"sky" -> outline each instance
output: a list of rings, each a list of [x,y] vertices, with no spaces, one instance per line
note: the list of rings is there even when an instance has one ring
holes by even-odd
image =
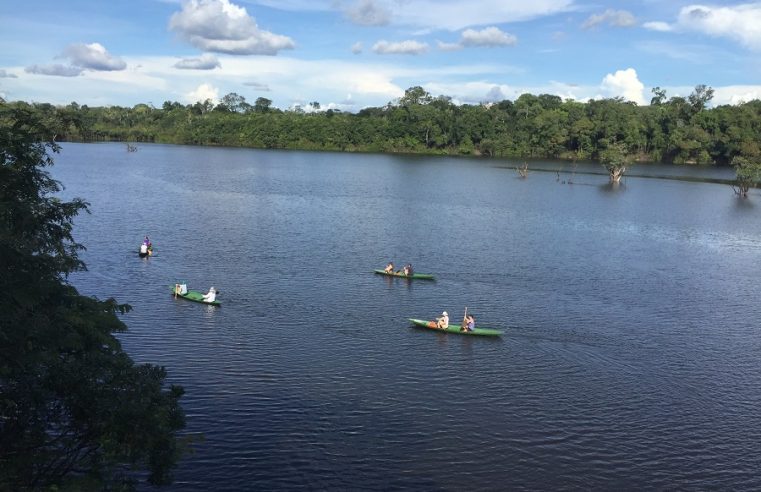
[[[215,103],[228,93],[236,93],[252,104],[260,97],[272,100],[272,106],[287,110],[299,106],[308,111],[317,107],[351,112],[395,102],[409,87],[420,86],[434,96],[448,96],[455,104],[476,104],[515,99],[523,93],[555,95],[580,101],[617,96],[641,105],[649,104],[654,86],[665,89],[667,97],[688,96],[699,83],[714,88],[712,105],[735,104],[761,98],[761,2],[696,2],[677,0],[256,0],[0,0],[0,97],[12,101],[99,106],[132,106],[145,103],[159,108],[166,100],[189,104],[209,99]]]

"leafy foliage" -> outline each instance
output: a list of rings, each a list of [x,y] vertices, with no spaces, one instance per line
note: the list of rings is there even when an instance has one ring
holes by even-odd
[[[106,140],[291,149],[420,153],[600,160],[612,141],[623,143],[632,161],[656,161],[694,165],[730,165],[733,158],[741,153],[744,142],[761,141],[761,101],[706,109],[714,93],[712,88],[699,84],[688,97],[668,97],[665,90],[655,87],[650,106],[639,106],[619,98],[596,100],[583,103],[545,94],[523,94],[514,101],[505,100],[494,104],[457,105],[447,96],[433,96],[419,86],[410,87],[399,99],[381,107],[363,109],[355,114],[324,108],[317,102],[285,112],[273,107],[271,100],[259,96],[252,106],[238,93],[227,94],[216,106],[209,100],[185,106],[167,100],[160,109],[148,106],[91,108],[74,103],[62,109],[39,103],[30,108],[41,114],[58,114],[62,122],[59,139],[93,141]]]
[[[761,180],[761,160],[760,156],[748,157],[740,155],[735,157],[732,163],[736,172],[736,176],[737,194],[744,198],[746,197],[750,188],[757,185]]]
[[[54,139],[56,132],[69,129],[69,115],[18,104],[11,106],[0,102],[0,290],[4,293],[0,302],[0,490],[56,488],[88,489],[125,488],[134,483],[134,471],[147,470],[150,484],[171,483],[170,472],[182,449],[175,433],[184,427],[184,415],[178,403],[183,391],[181,387],[163,388],[166,372],[162,367],[135,364],[122,349],[114,334],[127,329],[116,313],[127,313],[131,308],[112,299],[103,301],[81,295],[65,280],[70,273],[86,268],[77,254],[83,247],[72,239],[72,219],[88,205],[79,198],[66,203],[53,195],[62,188],[44,169],[54,163],[50,154],[59,151]]]

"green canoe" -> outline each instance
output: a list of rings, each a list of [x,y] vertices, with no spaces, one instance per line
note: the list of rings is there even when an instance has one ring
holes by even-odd
[[[449,324],[448,328],[444,329],[437,328],[429,325],[430,321],[410,318],[409,321],[417,326],[430,329],[435,331],[474,336],[498,336],[502,335],[502,332],[498,330],[485,328],[480,328],[476,327],[473,331],[462,331],[459,324]]]
[[[430,274],[422,274],[414,273],[410,276],[402,274],[392,273],[388,273],[383,270],[374,270],[374,273],[383,275],[403,278],[414,279],[419,279],[434,280],[434,276]]]
[[[177,294],[177,298],[183,298],[187,300],[200,303],[210,305],[219,306],[222,304],[218,301],[210,302],[205,301],[203,298],[204,293],[197,291],[188,289],[187,293],[183,295],[181,294]],[[174,284],[169,286],[172,295],[174,296],[175,288]]]

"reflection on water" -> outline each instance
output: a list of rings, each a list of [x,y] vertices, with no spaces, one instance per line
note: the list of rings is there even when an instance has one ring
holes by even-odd
[[[134,359],[166,366],[171,383],[184,385],[189,432],[206,435],[177,470],[175,490],[316,489],[642,489],[758,489],[761,351],[757,322],[761,313],[761,219],[755,210],[761,194],[753,189],[749,200],[738,200],[727,185],[629,177],[614,190],[599,165],[577,168],[572,184],[558,182],[555,172],[533,172],[518,180],[512,162],[493,160],[264,151],[143,145],[138,153],[126,153],[121,145],[65,144],[52,173],[66,185],[65,195],[86,197],[93,213],[77,218],[75,237],[89,248],[82,256],[90,270],[70,279],[83,293],[130,303],[135,309],[124,317],[130,329],[119,337]],[[464,305],[477,316],[478,324],[504,331],[499,340],[445,334],[411,327],[407,318],[431,318],[446,309],[455,321]],[[221,291],[219,308],[173,299],[166,288],[180,278],[199,291],[214,285]],[[410,258],[417,270],[436,274],[436,282],[387,277],[370,273],[391,258]],[[133,251],[148,233],[158,254],[146,261]],[[677,168],[635,166],[638,173],[674,174]],[[719,178],[726,170],[681,168],[687,173]],[[530,162],[530,168],[558,169],[558,163]]]

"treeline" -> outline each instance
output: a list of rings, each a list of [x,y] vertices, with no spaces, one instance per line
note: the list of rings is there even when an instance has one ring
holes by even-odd
[[[514,101],[506,100],[494,104],[456,105],[446,96],[434,97],[418,86],[408,89],[403,97],[383,107],[366,108],[356,113],[322,110],[318,102],[286,111],[273,108],[270,100],[260,97],[251,105],[239,94],[229,93],[217,104],[207,101],[188,105],[167,101],[159,109],[142,103],[132,107],[89,107],[72,103],[64,108],[41,103],[26,106],[55,117],[62,123],[58,140],[149,142],[287,149],[477,155],[520,158],[554,158],[604,161],[605,153],[613,149],[627,160],[706,165],[730,165],[738,155],[755,160],[761,155],[761,101],[757,100],[734,106],[706,107],[713,96],[713,89],[699,84],[688,97],[667,97],[665,90],[654,88],[650,105],[642,106],[616,98],[579,102],[545,94],[539,95],[523,94]]]

